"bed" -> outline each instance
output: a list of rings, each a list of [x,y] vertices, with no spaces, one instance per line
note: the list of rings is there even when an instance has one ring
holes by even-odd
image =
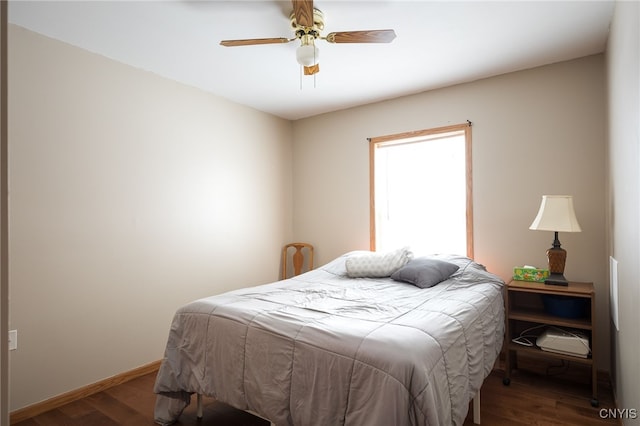
[[[180,308],[175,314],[154,389],[157,395],[154,417],[157,424],[166,425],[176,422],[193,394],[210,396],[237,408],[255,413],[276,425],[463,425],[471,401],[478,394],[483,381],[491,371],[502,347],[504,326],[503,281],[472,260],[461,256],[429,256],[434,260],[457,266],[456,271],[442,281],[425,288],[389,277],[353,278],[347,269],[350,261],[367,255],[362,252],[351,252],[302,275],[269,284],[234,291],[194,301]]]

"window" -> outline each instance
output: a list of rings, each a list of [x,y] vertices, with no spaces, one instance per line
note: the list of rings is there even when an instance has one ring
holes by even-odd
[[[473,232],[471,160],[471,123],[419,131],[371,138],[370,144],[371,250],[385,251],[409,245],[416,254],[449,253],[473,257]]]

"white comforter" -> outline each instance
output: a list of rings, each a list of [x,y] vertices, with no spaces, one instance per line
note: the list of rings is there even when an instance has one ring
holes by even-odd
[[[154,389],[158,393],[155,414],[157,424],[174,423],[190,400],[190,393],[202,393],[241,409],[250,410],[278,425],[381,425],[462,425],[468,410],[468,404],[490,372],[502,346],[504,322],[502,280],[469,259],[461,257],[445,257],[461,267],[449,279],[431,288],[424,289],[389,279],[354,279],[345,277],[345,255],[322,267],[292,279],[235,291],[195,301],[179,309],[173,320],[164,357]]]

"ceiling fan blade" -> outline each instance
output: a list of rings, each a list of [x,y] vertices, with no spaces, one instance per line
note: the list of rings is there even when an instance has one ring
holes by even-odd
[[[314,24],[313,5],[313,0],[292,0],[294,14],[297,26],[307,27],[311,28]]]
[[[327,42],[334,43],[389,43],[395,39],[396,35],[394,29],[387,29],[383,30],[372,30],[356,31],[334,32],[328,34],[325,38]]]
[[[261,38],[259,39],[249,39],[227,40],[222,40],[220,43],[221,45],[229,47],[250,45],[271,44],[286,43],[292,40],[285,38]]]
[[[315,74],[319,72],[319,64],[314,64],[316,65],[308,66],[304,66],[304,75],[311,75]]]

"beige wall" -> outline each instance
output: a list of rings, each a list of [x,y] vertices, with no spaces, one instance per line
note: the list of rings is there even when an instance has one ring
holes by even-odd
[[[281,245],[291,237],[291,123],[13,26],[9,33],[10,265],[10,328],[18,330],[18,350],[10,353],[11,410],[17,409],[162,358],[171,317],[178,306],[195,298],[278,279]]]
[[[640,26],[640,4],[636,2],[617,2],[612,24],[607,53],[607,75],[609,102],[609,122],[608,167],[609,171],[608,202],[608,254],[618,260],[619,332],[612,324],[612,371],[615,383],[615,392],[620,408],[640,409],[640,363],[637,358],[640,347],[640,237]],[[640,418],[634,421],[628,420],[624,424],[640,424]]]
[[[8,187],[7,144],[8,139],[7,122],[8,115],[7,108],[7,84],[8,80],[7,69],[7,33],[8,29],[7,14],[7,2],[0,3],[0,336],[7,336],[9,331],[8,284],[8,201],[7,191]],[[8,368],[8,340],[0,339],[0,424],[9,424],[9,391]]]
[[[319,263],[323,263],[345,251],[369,248],[369,216],[368,137],[378,136],[472,121],[473,151],[474,233],[476,259],[504,278],[510,278],[514,266],[528,264],[544,266],[546,262],[545,250],[551,246],[554,234],[527,229],[536,215],[543,194],[569,194],[574,196],[575,210],[584,232],[559,236],[568,253],[566,276],[575,281],[594,281],[597,291],[599,369],[609,370],[608,296],[605,229],[605,148],[606,128],[604,62],[602,54],[579,59],[342,111],[322,115],[294,122],[294,234],[296,239],[309,241],[317,246]],[[435,200],[433,208],[446,208]]]

